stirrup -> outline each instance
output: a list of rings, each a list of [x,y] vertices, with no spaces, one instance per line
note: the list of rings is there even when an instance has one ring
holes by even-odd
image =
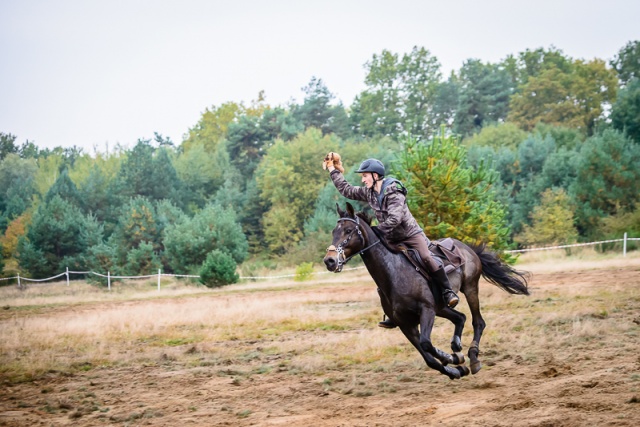
[[[385,316],[384,320],[378,323],[378,326],[383,328],[390,329],[396,328],[397,326],[390,318],[386,318]]]
[[[455,308],[459,302],[459,298],[456,294],[456,293],[451,290],[446,290],[443,294],[443,296],[449,308]]]

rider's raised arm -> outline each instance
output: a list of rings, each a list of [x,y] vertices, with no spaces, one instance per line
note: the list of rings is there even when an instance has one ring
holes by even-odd
[[[340,194],[349,199],[354,200],[364,201],[368,201],[367,192],[368,191],[365,187],[355,186],[350,185],[346,180],[343,175],[339,170],[333,169],[330,174],[330,176],[336,188]]]

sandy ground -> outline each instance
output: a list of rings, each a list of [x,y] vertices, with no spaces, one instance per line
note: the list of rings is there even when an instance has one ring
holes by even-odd
[[[601,321],[627,325],[625,336],[603,336],[598,340],[564,348],[542,349],[542,357],[530,359],[522,356],[528,349],[516,349],[498,355],[487,342],[481,355],[485,367],[478,374],[454,382],[423,365],[417,353],[415,362],[376,368],[354,365],[342,371],[313,375],[286,371],[279,362],[285,355],[259,353],[264,343],[255,343],[258,360],[235,360],[227,366],[188,366],[161,354],[159,363],[93,369],[68,376],[53,373],[35,381],[15,384],[5,381],[0,391],[0,425],[12,426],[51,425],[99,426],[104,425],[201,426],[415,426],[419,425],[468,426],[640,426],[640,262],[624,262],[619,260],[584,269],[563,272],[532,265],[535,276],[531,285],[536,298],[599,288],[624,289],[625,299]],[[271,369],[263,375],[242,376],[238,373],[267,365]],[[248,344],[228,341],[227,346]],[[401,334],[397,329],[384,333]],[[367,389],[358,384],[376,385]],[[333,378],[334,384],[328,384],[326,378]],[[100,310],[99,303],[90,309]]]

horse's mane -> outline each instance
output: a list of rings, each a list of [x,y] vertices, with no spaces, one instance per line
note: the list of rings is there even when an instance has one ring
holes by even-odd
[[[372,218],[372,217],[363,211],[358,211],[360,212],[356,212],[355,215],[365,221],[367,225],[371,226]]]

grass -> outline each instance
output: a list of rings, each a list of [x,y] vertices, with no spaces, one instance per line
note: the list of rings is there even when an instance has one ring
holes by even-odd
[[[382,315],[375,287],[365,271],[358,270],[309,281],[302,285],[292,280],[244,283],[214,290],[178,281],[169,281],[158,291],[156,281],[127,282],[116,285],[112,292],[80,282],[61,282],[31,287],[26,291],[0,287],[0,379],[16,382],[31,381],[52,373],[64,375],[131,364],[172,367],[176,365],[206,369],[213,367],[220,375],[229,376],[231,384],[241,384],[253,375],[312,374],[325,379],[324,386],[328,389],[365,398],[375,393],[391,393],[402,387],[403,382],[424,380],[424,362],[399,331],[388,331],[375,327]],[[579,283],[569,283],[564,287],[542,285],[534,277],[531,297],[511,296],[486,283],[481,285],[481,303],[487,327],[481,346],[485,369],[490,371],[498,361],[509,359],[530,363],[543,359],[548,349],[599,345],[602,340],[621,351],[633,340],[625,340],[624,336],[638,336],[638,325],[617,320],[640,306],[639,283],[581,287]],[[571,270],[603,268],[603,281],[609,278],[608,270],[624,263],[640,264],[640,257],[636,253],[624,259],[586,255],[579,259],[563,258],[520,257],[518,268],[529,269],[551,281],[558,266]],[[438,319],[432,335],[433,343],[447,351],[452,331],[451,323]],[[463,300],[459,308],[468,318],[462,344],[468,346],[472,338],[471,316]],[[399,373],[395,383],[377,384],[375,375],[392,370]]]

